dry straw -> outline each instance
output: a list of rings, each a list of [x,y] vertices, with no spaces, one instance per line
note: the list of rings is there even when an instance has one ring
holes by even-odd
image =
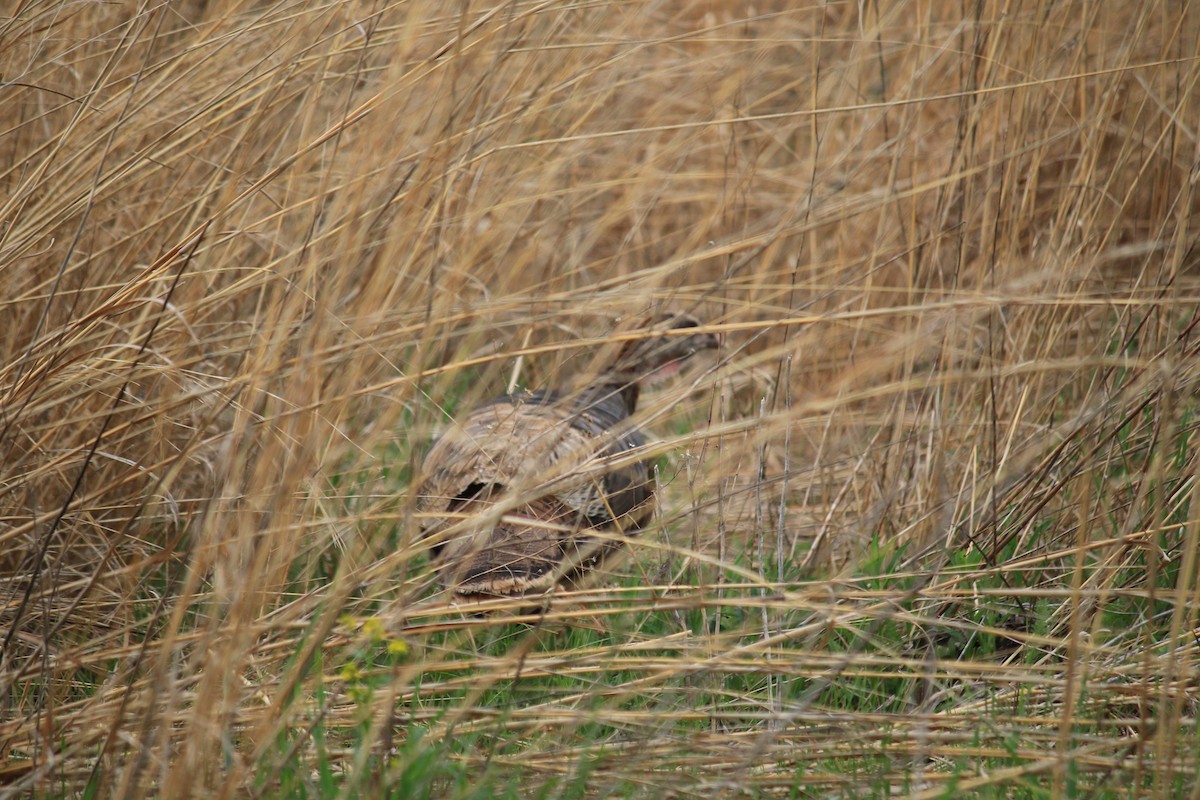
[[[1200,11],[1191,2],[660,3],[190,0],[108,4],[21,0],[0,15],[0,719],[0,794],[157,797],[766,796],[1195,797],[1199,518],[1194,510],[1200,150]],[[634,314],[686,308],[726,335],[719,365],[649,398],[642,409],[664,491],[654,526],[591,586],[559,593],[545,609],[498,599],[489,614],[466,614],[438,592],[406,488],[431,437],[454,414],[515,384],[553,386],[587,370]]]

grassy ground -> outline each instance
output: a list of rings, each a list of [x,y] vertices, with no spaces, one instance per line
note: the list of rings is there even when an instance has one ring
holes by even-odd
[[[1200,9],[1190,2],[665,3],[185,0],[108,4],[21,0],[0,15],[0,653],[0,795],[159,797],[790,797],[1171,798],[1200,796],[1197,456],[1195,447],[1200,306]],[[689,308],[726,335],[719,360],[645,403],[665,488],[657,521],[593,587],[557,597],[545,615],[465,615],[436,592],[406,489],[422,452],[445,419],[510,385],[549,386],[587,368],[613,332],[655,307]]]

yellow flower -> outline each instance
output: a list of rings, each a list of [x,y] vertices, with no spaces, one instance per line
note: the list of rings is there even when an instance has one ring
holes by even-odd
[[[362,626],[362,633],[366,636],[373,642],[378,642],[383,641],[386,637],[386,633],[384,623],[377,617],[369,617],[364,620]]]

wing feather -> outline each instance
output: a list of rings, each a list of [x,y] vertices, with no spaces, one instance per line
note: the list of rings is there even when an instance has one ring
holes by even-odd
[[[480,525],[461,527],[448,541],[434,544],[445,582],[461,594],[509,594],[547,587],[567,559],[594,561],[615,547],[605,531],[635,532],[649,521],[655,487],[649,463],[640,461],[605,470],[604,460],[623,456],[647,443],[644,435],[629,426],[621,400],[583,404],[549,393],[504,396],[475,410],[447,430],[434,444],[424,460],[424,477],[416,501],[424,536],[433,537],[469,516],[480,516]],[[531,498],[500,516],[486,513],[506,496]]]

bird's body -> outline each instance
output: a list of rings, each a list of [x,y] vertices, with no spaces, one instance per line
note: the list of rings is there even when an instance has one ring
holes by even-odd
[[[431,539],[443,584],[463,597],[524,595],[548,589],[561,580],[585,570],[620,545],[622,538],[643,528],[651,518],[656,487],[650,463],[635,456],[647,439],[631,422],[641,383],[654,373],[673,368],[697,350],[717,347],[717,336],[700,333],[667,337],[662,332],[697,326],[694,319],[675,314],[655,327],[658,334],[630,342],[596,378],[574,391],[546,391],[502,396],[476,409],[451,428],[433,445],[425,460],[417,500],[424,536]]]

